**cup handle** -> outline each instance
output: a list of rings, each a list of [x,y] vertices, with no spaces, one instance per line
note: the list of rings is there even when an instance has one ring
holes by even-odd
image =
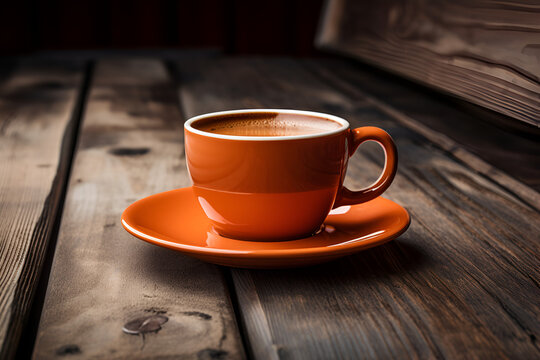
[[[351,191],[343,185],[334,204],[334,208],[341,206],[359,204],[373,199],[379,196],[389,187],[393,180],[397,171],[398,154],[396,146],[390,135],[382,129],[375,127],[361,127],[351,131],[349,135],[349,157],[353,155],[359,145],[366,141],[374,141],[378,143],[383,147],[385,154],[385,163],[383,171],[380,177],[370,186],[364,189],[357,191]]]

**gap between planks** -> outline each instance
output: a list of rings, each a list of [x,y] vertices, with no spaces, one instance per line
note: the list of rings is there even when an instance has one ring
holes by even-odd
[[[31,358],[40,319],[42,311],[56,245],[57,238],[61,220],[74,157],[77,146],[77,142],[79,131],[87,100],[94,68],[94,61],[88,61],[85,66],[83,79],[73,111],[62,141],[60,157],[59,168],[65,168],[65,176],[61,181],[62,183],[59,198],[58,206],[50,239],[45,252],[43,265],[39,276],[35,294],[30,309],[28,322],[24,327],[18,346],[15,358],[19,359],[24,358]]]

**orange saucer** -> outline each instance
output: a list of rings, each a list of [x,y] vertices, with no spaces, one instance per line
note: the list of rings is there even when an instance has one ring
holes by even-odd
[[[388,242],[402,234],[409,227],[410,217],[406,210],[392,201],[379,197],[366,203],[334,209],[326,219],[322,231],[312,237],[295,240],[272,242],[260,242],[236,240],[222,237],[215,233],[197,201],[191,187],[156,194],[137,201],[128,207],[122,214],[122,224],[127,231],[138,238],[157,245],[173,249],[208,262],[226,266],[248,268],[282,268],[306,266],[328,261]]]

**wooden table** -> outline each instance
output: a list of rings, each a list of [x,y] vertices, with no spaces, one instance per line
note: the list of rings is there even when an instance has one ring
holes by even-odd
[[[538,338],[540,331],[539,249],[540,245],[539,143],[537,135],[505,131],[482,119],[497,116],[368,68],[338,59],[297,60],[286,58],[233,58],[189,52],[166,58],[106,57],[100,59],[43,57],[2,61],[0,79],[0,358],[122,358],[192,359],[345,359],[370,358],[527,359],[540,358]],[[197,114],[228,109],[261,107],[305,109],[332,113],[347,118],[353,126],[373,125],[385,128],[395,138],[400,156],[399,174],[385,196],[407,208],[413,220],[408,231],[393,242],[333,262],[309,268],[273,271],[230,269],[209,264],[137,240],[122,229],[119,215],[129,204],[150,194],[190,185],[183,150],[183,121]],[[375,145],[365,144],[350,162],[346,185],[357,188],[369,183],[379,173],[383,152]],[[155,319],[157,314],[169,320],[150,324],[150,332],[130,336],[121,330],[130,322]]]

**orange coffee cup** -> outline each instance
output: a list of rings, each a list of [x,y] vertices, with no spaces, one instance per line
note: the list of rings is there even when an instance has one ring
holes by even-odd
[[[276,241],[307,237],[319,231],[329,212],[338,206],[359,204],[380,196],[391,184],[397,169],[397,149],[389,134],[377,127],[362,127],[350,130],[348,121],[336,116],[315,112],[273,109],[249,109],[213,113],[197,116],[185,122],[185,150],[188,169],[193,183],[193,189],[200,205],[218,234],[229,238],[258,241]],[[269,121],[283,122],[299,116],[307,120],[332,122],[332,129],[319,132],[294,135],[276,136],[257,136],[227,135],[201,130],[196,127],[203,122],[217,122],[240,118],[265,118]],[[379,179],[369,187],[359,191],[351,191],[343,186],[348,160],[360,144],[370,140],[379,143],[385,151],[385,166]]]

